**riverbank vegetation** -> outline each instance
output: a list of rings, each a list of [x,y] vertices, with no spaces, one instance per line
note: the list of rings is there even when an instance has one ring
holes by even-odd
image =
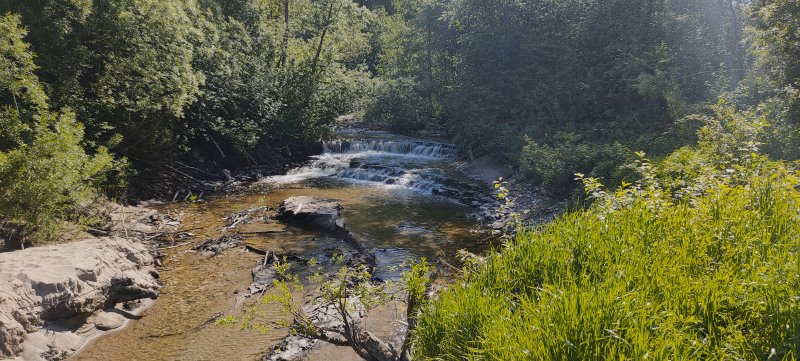
[[[280,164],[312,153],[342,115],[353,115],[369,125],[401,132],[436,131],[455,142],[465,160],[488,154],[512,164],[520,180],[563,198],[583,187],[585,204],[546,225],[519,230],[503,249],[470,262],[461,280],[423,307],[412,337],[419,358],[454,359],[584,359],[588,358],[675,359],[797,359],[800,355],[800,283],[797,162],[800,150],[800,4],[791,0],[658,0],[654,1],[592,0],[4,0],[0,10],[0,240],[16,239],[21,245],[52,240],[65,224],[92,225],[90,207],[99,199],[166,195],[172,184],[199,177],[219,177],[223,168]]]
[[[367,113],[367,119],[387,122],[398,131],[434,125],[447,129],[467,157],[493,153],[513,163],[525,178],[557,194],[567,193],[576,187],[571,175],[578,171],[617,183],[629,175],[620,166],[633,160],[632,154],[642,149],[658,159],[695,140],[694,131],[700,126],[691,115],[708,114],[720,95],[732,100],[738,108],[769,107],[772,141],[768,146],[774,156],[797,158],[797,63],[796,27],[798,7],[790,1],[559,1],[406,0],[393,2],[396,14],[407,24],[400,57],[387,57],[390,78],[379,93],[379,105]]]
[[[363,98],[375,49],[374,39],[380,21],[377,15],[351,1],[150,1],[146,0],[112,1],[54,0],[35,3],[11,0],[0,5],[0,13],[16,13],[27,31],[24,41],[30,43],[30,56],[38,66],[35,73],[40,79],[54,109],[71,109],[86,128],[86,147],[92,152],[102,145],[133,163],[132,171],[160,170],[176,159],[215,162],[231,167],[281,160],[305,151],[324,134],[334,117],[352,112]]]
[[[546,360],[575,359],[796,359],[800,354],[800,276],[798,222],[800,195],[796,165],[771,161],[757,151],[765,122],[753,113],[738,113],[725,103],[716,107],[717,113],[699,133],[699,144],[681,149],[655,165],[640,153],[635,168],[641,180],[606,189],[597,179],[579,175],[589,196],[596,201],[587,209],[568,213],[539,228],[521,229],[500,253],[492,253],[422,311],[416,336],[418,358],[449,360],[469,359]]]
[[[499,150],[515,160],[525,175],[557,192],[572,180],[567,171],[576,172],[591,206],[577,209],[537,228],[520,228],[504,249],[469,267],[458,281],[422,311],[416,333],[417,357],[430,359],[796,359],[800,351],[798,295],[798,226],[797,127],[797,30],[800,8],[792,1],[718,2],[611,2],[586,6],[548,6],[536,16],[553,16],[568,25],[540,22],[531,28],[547,32],[530,46],[541,54],[493,69],[508,76],[503,83],[482,79],[478,84],[496,84],[495,91],[472,87],[462,95],[481,89],[477,99],[508,98],[542,107],[481,107],[495,112],[475,113],[484,119],[453,126],[457,134],[469,136],[470,128],[484,126],[474,135],[500,137]],[[493,13],[516,9],[501,16],[472,18],[493,23],[475,31],[498,44],[525,44],[531,37],[511,19],[529,19],[524,7],[542,5],[549,2],[510,2],[482,8]],[[581,55],[562,54],[536,74],[538,62],[563,48]],[[656,160],[650,159],[623,149],[648,150]],[[490,67],[471,74],[494,79]],[[493,54],[480,53],[484,61]],[[525,115],[508,114],[516,109]],[[463,148],[473,144],[462,140]]]
[[[63,223],[69,220],[91,222],[81,208],[95,196],[100,186],[109,184],[108,175],[121,164],[112,157],[104,147],[97,147],[92,154],[87,154],[83,147],[84,126],[76,121],[75,114],[68,110],[61,111],[51,110],[49,100],[35,73],[33,56],[23,38],[25,31],[21,26],[19,16],[6,15],[0,19],[0,99],[4,104],[0,110],[0,226],[4,232],[0,239],[8,239],[24,244],[21,240],[36,239],[54,239]]]
[[[77,209],[99,194],[117,198],[165,196],[174,192],[172,185],[201,178],[221,177],[223,168],[279,164],[311,154],[337,116],[358,111],[372,85],[386,15],[349,0],[193,1],[128,0],[122,1],[51,0],[34,2],[12,0],[0,2],[2,16],[0,99],[1,114],[0,173],[2,180],[2,229],[25,229],[0,238],[19,238],[33,242],[51,240],[63,222],[84,223]]]
[[[52,111],[72,118],[82,134],[76,142],[87,157],[114,158],[92,175],[94,192],[118,197],[171,196],[175,184],[220,176],[223,168],[282,164],[315,152],[317,143],[328,135],[338,116],[349,113],[375,126],[403,132],[426,130],[445,131],[467,159],[489,154],[513,164],[521,178],[562,197],[577,188],[572,175],[578,171],[613,185],[633,175],[624,165],[634,160],[633,152],[643,150],[658,160],[696,139],[697,115],[706,115],[722,95],[740,110],[759,108],[770,123],[764,151],[778,159],[795,159],[800,156],[797,131],[798,83],[797,5],[788,1],[664,1],[648,2],[608,1],[348,0],[217,0],[125,1],[51,0],[36,2],[13,0],[0,3],[0,13],[17,20],[2,36],[14,39],[13,51],[2,55],[9,64],[22,55],[28,68],[6,67],[8,83],[34,80],[39,86],[13,89],[4,84],[2,107],[31,114],[20,92],[29,92]],[[32,115],[15,118],[6,112],[2,120],[9,130],[21,126],[32,128]],[[8,143],[5,152],[21,145]],[[39,198],[54,198],[38,190]]]

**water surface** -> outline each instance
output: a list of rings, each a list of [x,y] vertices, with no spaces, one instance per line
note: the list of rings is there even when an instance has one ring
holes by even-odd
[[[124,329],[96,340],[72,359],[77,360],[256,360],[286,337],[285,329],[261,333],[253,330],[205,324],[217,315],[239,312],[234,308],[237,293],[247,288],[252,280],[250,271],[260,260],[260,256],[235,248],[215,257],[189,251],[190,247],[208,238],[219,237],[229,215],[247,209],[266,205],[275,206],[288,197],[306,195],[337,199],[344,207],[347,226],[366,247],[374,250],[378,263],[376,275],[384,279],[397,279],[402,271],[394,267],[412,258],[445,259],[454,264],[456,250],[467,249],[476,252],[488,247],[467,217],[468,207],[432,194],[454,173],[452,145],[391,136],[383,133],[347,134],[343,140],[325,143],[325,154],[310,159],[309,163],[282,176],[269,177],[253,185],[244,194],[217,197],[201,203],[164,205],[162,210],[181,216],[181,229],[196,234],[183,246],[165,250],[164,267],[160,274],[164,287],[161,296],[141,317]],[[244,242],[257,248],[279,252],[294,252],[315,256],[323,255],[332,248],[347,248],[343,244],[317,233],[294,227],[286,227],[286,232],[271,234],[248,234]],[[372,330],[389,337],[401,329],[400,323],[391,321],[402,317],[402,311],[393,306],[380,311]],[[356,355],[345,348],[326,347],[310,355],[311,359],[350,360]],[[275,306],[262,306],[264,322],[279,320],[283,316]]]

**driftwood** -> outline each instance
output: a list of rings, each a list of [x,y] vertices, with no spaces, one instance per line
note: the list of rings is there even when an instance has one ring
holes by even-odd
[[[265,256],[269,254],[271,252],[266,251],[253,247],[249,245],[245,245],[245,251],[248,252],[254,253]]]
[[[267,231],[242,231],[238,232],[239,234],[246,235],[263,235],[278,234],[285,233],[288,231],[286,230],[271,230]]]
[[[209,326],[213,325],[217,320],[223,316],[224,316],[224,312],[217,312],[215,314],[202,324],[192,329],[193,332],[196,332],[208,327]]]
[[[363,318],[362,311],[353,312],[353,305],[365,305],[357,295],[367,297],[357,289],[374,280],[371,278],[376,262],[375,255],[366,249],[345,226],[341,214],[342,206],[333,200],[313,197],[292,197],[284,201],[278,208],[276,219],[319,230],[335,238],[343,241],[356,251],[347,258],[344,265],[345,273],[337,274],[331,284],[319,288],[320,294],[312,295],[316,300],[302,306],[289,304],[287,312],[294,318],[293,333],[301,338],[294,336],[285,340],[283,346],[264,360],[297,359],[309,344],[302,338],[331,343],[335,345],[351,347],[359,356],[369,361],[400,361],[409,360],[411,343],[406,340],[399,348],[385,342],[367,330],[362,323]],[[280,256],[248,246],[246,250],[264,255],[263,263],[253,270],[254,282],[249,291],[251,295],[259,292],[263,293],[264,287],[269,287],[264,281],[284,276],[271,266]],[[409,291],[407,315],[408,333],[412,332],[416,326],[416,317],[423,295],[413,296]],[[295,261],[285,257],[286,261]]]

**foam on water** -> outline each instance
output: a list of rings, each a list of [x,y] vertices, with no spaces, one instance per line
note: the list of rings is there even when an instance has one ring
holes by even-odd
[[[289,184],[317,178],[330,177],[353,182],[396,188],[406,188],[429,193],[440,187],[445,177],[442,171],[435,167],[435,163],[455,157],[455,147],[450,144],[411,140],[377,140],[340,140],[325,142],[323,146],[324,153],[314,157],[304,166],[291,170],[284,175],[269,177],[263,181],[276,184]]]
[[[455,151],[455,147],[450,144],[419,141],[368,140],[360,140],[356,141],[346,140],[336,140],[323,143],[324,153],[343,154],[361,154],[373,152],[376,153],[387,153],[414,157],[435,158],[445,159],[454,157]]]

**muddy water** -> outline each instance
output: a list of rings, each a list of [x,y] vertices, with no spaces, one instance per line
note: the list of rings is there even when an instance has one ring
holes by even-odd
[[[314,169],[298,170],[290,181],[268,180],[252,187],[246,194],[221,197],[201,203],[164,206],[162,210],[179,216],[182,220],[181,229],[196,234],[192,239],[175,241],[183,246],[166,249],[161,277],[164,287],[160,298],[136,320],[123,330],[96,340],[75,356],[73,360],[255,360],[280,342],[287,332],[280,330],[262,332],[236,327],[225,327],[207,323],[219,314],[237,314],[240,310],[234,308],[237,293],[247,288],[252,280],[250,271],[260,260],[260,256],[235,248],[213,257],[189,251],[192,246],[208,238],[217,238],[226,224],[225,217],[242,210],[265,205],[274,206],[290,196],[309,195],[338,199],[344,207],[347,226],[367,248],[374,249],[378,262],[376,275],[384,279],[396,279],[402,271],[394,267],[409,259],[424,256],[434,260],[442,258],[452,262],[456,251],[460,249],[480,251],[488,246],[467,219],[468,208],[446,199],[431,195],[419,186],[429,187],[430,179],[415,183],[413,174],[428,173],[430,164],[447,164],[440,159],[417,159],[408,165],[408,158],[399,163],[405,169],[412,169],[407,187],[382,182],[336,176],[327,169],[325,174],[313,174]],[[347,247],[319,234],[288,226],[284,232],[265,235],[248,235],[244,242],[257,248],[279,252],[295,252],[314,255],[332,247]],[[395,307],[388,307],[378,313],[371,328],[378,334],[392,337],[401,328],[400,323],[390,321],[403,313]],[[326,346],[308,357],[318,360],[352,360],[356,355],[346,349]],[[263,322],[279,320],[282,316],[276,307],[261,305]],[[380,150],[368,156],[372,162],[376,156],[384,158],[382,165],[395,160]],[[349,157],[336,162],[352,162]],[[398,156],[407,158],[400,148]],[[311,172],[310,176],[296,176]]]

